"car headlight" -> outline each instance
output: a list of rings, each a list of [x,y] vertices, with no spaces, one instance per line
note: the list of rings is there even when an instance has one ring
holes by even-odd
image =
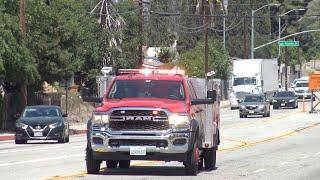
[[[27,129],[28,125],[24,124],[25,123],[18,122],[17,124],[16,122],[16,127],[22,129]]]
[[[260,105],[257,107],[261,109],[265,107],[264,105]]]
[[[188,115],[174,114],[175,115],[170,115],[169,118],[169,124],[174,125],[176,127],[189,127],[190,123],[190,120]]]
[[[278,101],[274,99],[273,102],[278,102]]]
[[[245,109],[245,105],[240,105],[241,110],[242,109]]]
[[[292,99],[290,100],[288,101],[290,102],[294,102],[296,100]]]
[[[92,123],[103,124],[104,124],[109,122],[110,116],[105,114],[94,114],[92,119]]]
[[[57,123],[50,124],[49,127],[50,128],[52,129],[58,127],[62,126],[64,124],[61,122],[55,122]]]

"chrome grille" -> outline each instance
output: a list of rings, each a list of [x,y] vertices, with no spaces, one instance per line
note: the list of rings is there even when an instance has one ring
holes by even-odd
[[[246,109],[251,110],[257,109],[259,107],[257,106],[246,106]]]
[[[153,110],[129,110],[123,109],[121,110],[116,110],[111,113],[109,124],[109,128],[113,130],[119,130],[117,131],[124,130],[164,130],[169,129],[169,125],[167,113],[163,111],[158,111],[157,115],[153,113]],[[151,118],[146,118],[146,119],[143,117],[153,117]],[[127,119],[131,119],[132,120],[127,120]],[[140,118],[135,118],[138,117]]]

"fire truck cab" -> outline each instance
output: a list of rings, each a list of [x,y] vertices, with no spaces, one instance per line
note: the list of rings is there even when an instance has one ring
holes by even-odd
[[[184,75],[182,70],[135,69],[121,69],[118,76],[114,77],[108,87],[104,97],[100,106],[96,108],[88,122],[86,157],[87,172],[90,174],[95,174],[99,172],[101,163],[105,160],[107,168],[130,168],[130,160],[151,160],[174,161],[183,162],[186,174],[191,175],[197,175],[200,169],[213,170],[216,164],[216,151],[220,141],[219,134],[220,114],[218,90],[218,86],[212,79],[190,78]]]

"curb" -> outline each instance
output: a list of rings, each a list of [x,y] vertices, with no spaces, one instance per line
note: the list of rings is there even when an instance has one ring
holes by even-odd
[[[15,135],[14,133],[12,134],[4,135],[0,135],[0,141],[4,141],[13,140],[15,139]],[[87,129],[78,130],[74,129],[70,129],[69,131],[69,135],[74,135],[85,134],[87,131]]]

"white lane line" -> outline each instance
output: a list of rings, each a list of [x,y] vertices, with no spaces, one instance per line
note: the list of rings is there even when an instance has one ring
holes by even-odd
[[[282,166],[290,163],[286,161],[282,162],[279,164]]]
[[[305,159],[309,157],[310,156],[304,155],[306,156],[301,157],[301,159]]]
[[[259,173],[265,171],[267,170],[265,169],[259,169],[252,172],[255,173]]]
[[[51,149],[62,148],[60,147],[44,147],[40,148],[36,148],[24,149],[12,150],[8,150],[0,151],[0,154],[9,153],[23,152],[30,151],[46,150]]]
[[[49,158],[40,159],[30,160],[22,161],[14,162],[4,163],[0,164],[0,167],[9,166],[22,164],[35,163],[37,162],[48,161],[62,159],[67,159],[71,157],[83,157],[86,155],[82,154],[77,154],[73,155],[67,155],[55,157]]]

